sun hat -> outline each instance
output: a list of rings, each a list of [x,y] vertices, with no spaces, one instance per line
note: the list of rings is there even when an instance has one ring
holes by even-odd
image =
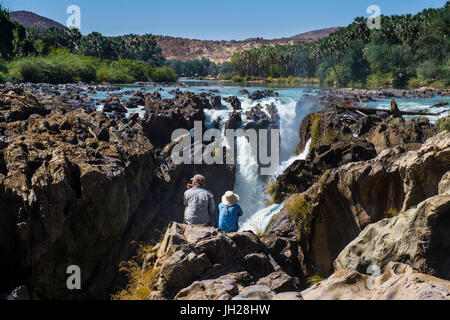
[[[225,194],[222,198],[222,203],[223,203],[227,206],[232,206],[239,202],[240,200],[240,196],[231,191],[229,191],[225,193]]]
[[[204,176],[200,175],[196,175],[190,180],[192,181],[194,185],[201,187],[205,186],[206,182],[206,180]]]

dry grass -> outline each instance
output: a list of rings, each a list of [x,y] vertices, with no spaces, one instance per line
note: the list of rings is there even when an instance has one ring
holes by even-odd
[[[287,212],[289,217],[297,226],[302,235],[306,236],[310,234],[311,230],[312,218],[312,207],[311,205],[304,195],[296,194],[289,198],[286,203]]]
[[[315,116],[313,119],[310,131],[312,140],[311,145],[312,147],[316,147],[319,146],[320,141],[321,137],[320,138],[321,132],[320,124],[321,120],[321,117],[319,116]]]
[[[147,300],[155,285],[159,274],[159,269],[149,266],[144,270],[142,266],[145,259],[149,254],[156,254],[156,253],[152,246],[139,244],[137,255],[132,260],[120,262],[119,271],[125,274],[129,281],[126,288],[111,296],[111,300]]]
[[[446,116],[448,117],[441,118],[437,120],[435,124],[436,132],[437,133],[439,133],[445,131],[450,132],[450,116]]]
[[[399,215],[399,210],[395,209],[396,208],[392,208],[390,209],[385,213],[385,217],[387,218],[391,218],[396,217]]]
[[[276,179],[269,179],[265,185],[264,189],[267,195],[268,194],[271,198],[272,199],[269,203],[269,204],[273,204],[275,203],[275,199],[277,195],[278,191],[278,185]]]
[[[307,279],[307,283],[309,286],[310,287],[315,285],[325,280],[325,277],[322,276],[318,274],[312,276]]]

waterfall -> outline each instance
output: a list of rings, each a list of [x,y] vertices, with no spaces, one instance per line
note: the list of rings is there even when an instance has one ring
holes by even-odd
[[[258,211],[242,223],[241,224],[240,231],[252,230],[255,233],[264,232],[273,217],[279,213],[284,207],[284,202],[280,204],[274,204],[268,207],[263,208]],[[281,174],[293,163],[297,160],[304,160],[308,155],[310,150],[311,138],[307,144],[303,153],[297,156],[293,156],[288,160],[282,163],[274,178],[278,177]],[[261,197],[264,198],[264,196]]]
[[[261,208],[265,206],[265,201],[264,182],[259,174],[259,168],[256,156],[252,153],[250,144],[246,137],[237,137],[237,166],[235,187],[235,191],[240,197],[240,204],[244,212],[244,215],[241,219],[245,220],[249,218]]]
[[[263,232],[273,216],[280,212],[284,206],[284,203],[271,205],[270,207],[266,207],[267,196],[264,190],[264,185],[267,177],[260,177],[256,156],[252,154],[250,145],[245,137],[238,137],[238,163],[236,177],[235,192],[240,195],[241,200],[240,203],[244,211],[244,215],[241,219],[241,230],[251,230],[256,233]],[[292,156],[295,149],[299,142],[298,131],[301,120],[296,112],[296,108],[297,104],[295,100],[288,98],[270,98],[260,102],[262,105],[274,103],[277,108],[280,118],[280,133],[281,137],[280,154],[280,160],[282,161],[275,177],[280,174],[291,164],[296,160],[301,158],[305,159],[309,151],[309,144],[306,146],[304,154],[297,156]],[[245,109],[250,108],[251,104],[246,101],[243,105]]]

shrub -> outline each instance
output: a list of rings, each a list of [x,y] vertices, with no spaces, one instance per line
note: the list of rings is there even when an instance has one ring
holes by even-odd
[[[318,274],[312,276],[307,279],[307,284],[311,287],[325,280],[325,277],[322,276]]]
[[[307,237],[311,232],[312,218],[312,209],[311,205],[304,195],[299,194],[295,194],[288,199],[286,203],[287,212],[290,219],[295,222],[300,232],[302,237],[305,236]]]
[[[86,57],[74,55],[63,50],[58,50],[45,57],[38,57],[30,56],[23,58],[16,59],[8,64],[8,77],[10,81],[17,82],[34,82],[32,83],[44,82],[56,84],[61,83],[78,82],[76,81],[93,82],[96,80],[96,74],[94,62]]]
[[[147,300],[155,285],[156,280],[160,269],[149,266],[144,270],[142,268],[143,262],[148,254],[156,254],[156,253],[152,246],[148,246],[140,244],[136,255],[132,260],[121,262],[119,267],[119,271],[125,274],[129,281],[126,288],[111,296],[112,300]]]
[[[438,79],[440,78],[441,70],[440,66],[437,60],[431,59],[426,61],[425,61],[418,66],[417,71],[418,78],[421,80],[431,80]]]
[[[278,185],[276,179],[271,179],[266,183],[265,187],[265,191],[272,199],[271,203],[272,202],[274,203],[277,196],[278,190]]]
[[[97,71],[97,81],[101,82],[118,83],[129,83],[134,82],[134,77],[130,73],[129,69],[123,66],[122,66],[115,63],[107,65],[107,64],[101,66]]]
[[[318,146],[320,140],[321,130],[320,126],[321,120],[320,116],[315,116],[312,121],[311,129],[310,130],[312,142],[311,145],[314,147]]]
[[[2,61],[0,59],[0,83],[4,83],[6,78],[7,70],[6,64]]]
[[[241,76],[237,75],[236,75],[232,77],[232,81],[235,82],[243,82],[243,78]]]
[[[151,78],[152,68],[149,64],[142,61],[137,61],[126,59],[122,59],[115,63],[119,66],[126,68],[135,81],[149,81]]]
[[[450,116],[446,116],[448,117],[441,118],[436,121],[435,126],[436,133],[439,133],[445,131],[450,132]]]
[[[369,87],[384,87],[390,85],[393,81],[393,77],[388,74],[384,74],[376,73],[368,76],[366,82]]]
[[[415,89],[418,88],[422,87],[423,83],[422,81],[417,78],[411,78],[408,82],[408,87],[411,88]]]
[[[157,82],[176,82],[178,79],[178,75],[176,74],[174,70],[167,66],[165,66],[161,67],[153,68],[152,72],[150,77],[152,81]]]
[[[397,209],[393,208],[389,209],[385,214],[385,218],[390,218],[397,217],[399,215],[399,211]]]

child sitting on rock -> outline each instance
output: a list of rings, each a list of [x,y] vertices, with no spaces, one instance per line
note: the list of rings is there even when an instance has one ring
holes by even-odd
[[[231,191],[227,191],[222,198],[222,202],[219,206],[219,215],[216,223],[216,227],[227,233],[237,232],[239,228],[238,222],[243,213],[242,209],[238,203],[240,199],[238,195]]]

